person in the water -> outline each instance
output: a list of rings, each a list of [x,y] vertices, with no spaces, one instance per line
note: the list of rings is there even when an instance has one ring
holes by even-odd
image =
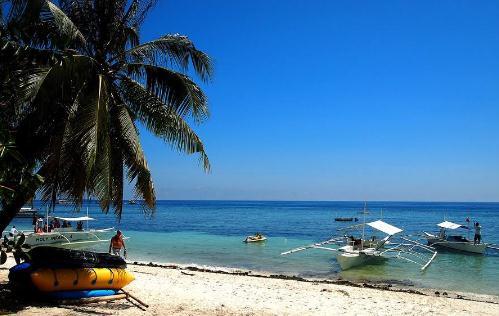
[[[114,237],[112,237],[109,248],[109,253],[119,256],[122,248],[124,249],[124,255],[126,258],[126,248],[122,233],[119,229]]]
[[[476,222],[474,226],[475,231],[474,240],[474,244],[480,244],[481,242],[481,227],[479,223],[480,222]]]

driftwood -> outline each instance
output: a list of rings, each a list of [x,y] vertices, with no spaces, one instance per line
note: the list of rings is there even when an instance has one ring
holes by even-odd
[[[92,303],[107,301],[113,301],[122,299],[126,299],[127,295],[125,294],[115,294],[117,295],[113,295],[98,297],[93,297],[87,298],[75,299],[57,300],[57,303],[63,305],[87,304]]]
[[[150,306],[139,299],[137,297],[122,289],[121,290],[127,298],[128,297],[134,299],[134,300],[143,306],[147,308]]]

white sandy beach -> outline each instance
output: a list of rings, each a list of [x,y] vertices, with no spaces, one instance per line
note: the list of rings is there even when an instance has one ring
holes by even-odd
[[[125,289],[150,305],[148,309],[142,310],[125,300],[108,303],[97,303],[81,306],[63,306],[59,307],[41,306],[24,302],[9,302],[1,301],[0,312],[16,312],[20,315],[77,315],[93,313],[112,315],[429,315],[499,315],[499,298],[494,296],[476,295],[471,298],[467,296],[458,300],[455,293],[449,293],[447,297],[439,297],[427,290],[425,295],[335,284],[326,284],[318,282],[308,282],[251,276],[194,271],[183,268],[167,268],[132,265],[128,267],[136,275],[136,280]],[[8,272],[7,268],[15,264],[10,257],[8,263],[0,268],[1,291],[5,291]]]
[[[455,293],[449,293],[447,297],[439,297],[427,291],[424,295],[411,293],[317,282],[306,282],[257,276],[195,271],[190,270],[185,267],[171,268],[154,267],[130,264],[129,269],[135,274],[136,280],[125,289],[149,304],[149,308],[142,310],[125,300],[107,303],[96,303],[87,305],[55,307],[36,303],[2,301],[0,313],[17,313],[21,315],[76,315],[94,313],[114,315],[250,315],[427,315],[499,315],[499,298],[494,296],[474,295],[472,299],[457,299]],[[8,281],[8,268],[15,264],[10,257],[8,261],[0,270],[0,279],[3,292]]]

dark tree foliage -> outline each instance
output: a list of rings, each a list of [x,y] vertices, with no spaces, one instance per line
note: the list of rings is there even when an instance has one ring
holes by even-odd
[[[155,208],[154,186],[138,134],[137,123],[142,124],[152,133],[183,153],[198,154],[205,170],[209,170],[210,165],[202,142],[186,121],[201,123],[209,116],[207,97],[189,75],[193,73],[206,83],[212,79],[213,69],[210,58],[196,47],[187,37],[176,34],[163,36],[150,42],[140,42],[140,27],[156,1],[126,0],[63,0],[56,2],[40,0],[0,0],[0,121],[23,161],[24,168],[41,176],[43,183],[27,191],[20,186],[11,189],[22,191],[23,199],[3,199],[3,211],[13,216],[23,200],[32,198],[37,189],[45,201],[53,204],[58,197],[63,197],[80,206],[86,193],[98,198],[104,213],[112,209],[120,217],[122,213],[124,181],[134,182],[136,195],[143,200],[147,211]],[[0,217],[0,230],[8,224]]]

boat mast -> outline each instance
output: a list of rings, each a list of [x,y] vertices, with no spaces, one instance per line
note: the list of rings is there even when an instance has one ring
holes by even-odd
[[[46,209],[46,218],[47,232],[48,234],[49,222],[49,207],[47,204]],[[45,227],[42,227],[42,232],[44,228]]]
[[[365,232],[366,216],[367,209],[367,205],[366,201],[364,205],[363,216],[362,234],[361,241],[361,250],[363,250],[365,236]]]
[[[471,216],[468,216],[467,221],[467,225],[468,229],[467,234],[467,239],[470,240],[470,228]]]
[[[89,208],[88,206],[90,202],[90,197],[88,191],[87,194],[87,200],[86,215],[88,219],[89,212]],[[87,218],[86,223],[86,229],[88,232],[88,222],[89,222]]]

